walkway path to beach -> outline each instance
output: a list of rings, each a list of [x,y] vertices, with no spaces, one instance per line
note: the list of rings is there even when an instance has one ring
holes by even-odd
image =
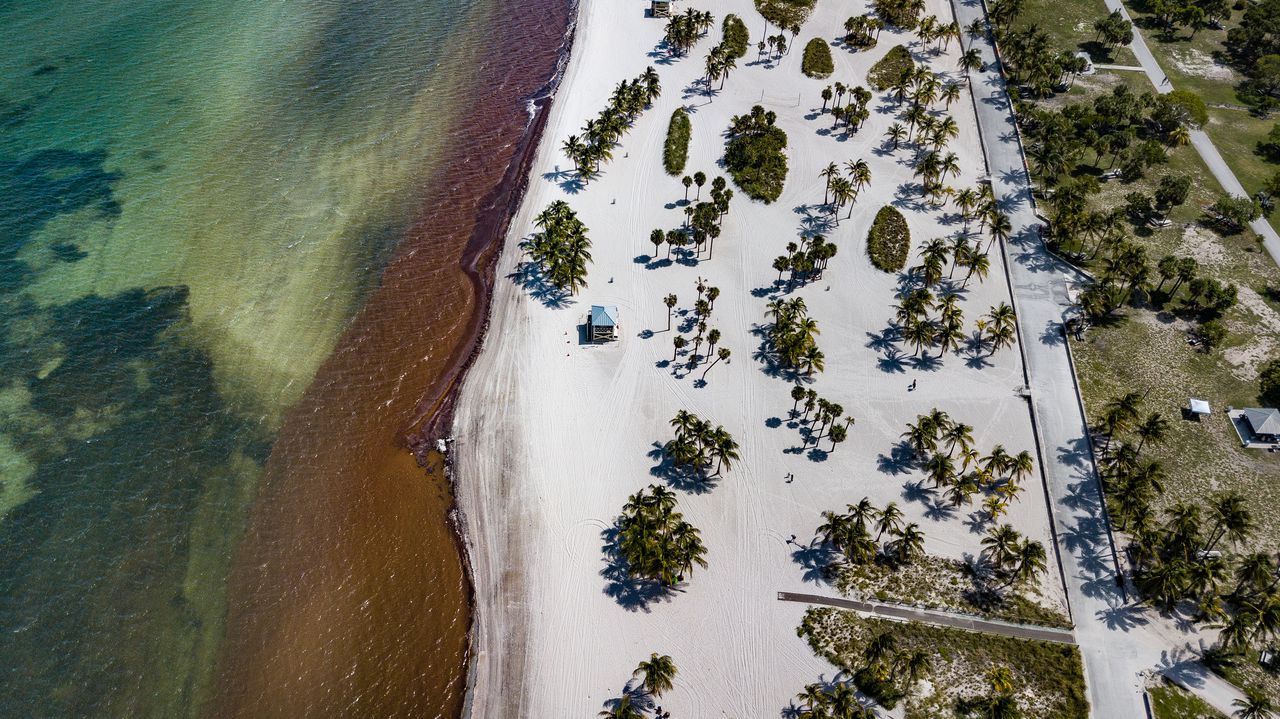
[[[964,39],[983,54],[984,70],[970,73],[982,140],[995,193],[1012,224],[1010,276],[1013,286],[1034,414],[1043,446],[1050,497],[1079,647],[1082,653],[1093,713],[1099,717],[1138,717],[1146,715],[1142,697],[1143,673],[1155,670],[1175,672],[1216,708],[1231,713],[1231,701],[1241,695],[1233,687],[1198,668],[1199,638],[1193,627],[1177,626],[1131,601],[1116,579],[1119,567],[1087,438],[1087,425],[1072,364],[1061,329],[1063,312],[1071,305],[1072,269],[1048,252],[1038,236],[1029,178],[1016,125],[994,48],[987,39]],[[963,27],[986,16],[979,0],[953,1],[957,21]]]
[[[789,592],[778,592],[778,600],[829,606],[856,611],[887,619],[914,622],[1023,639],[1075,644],[1071,630],[982,619],[974,616],[899,605]]]

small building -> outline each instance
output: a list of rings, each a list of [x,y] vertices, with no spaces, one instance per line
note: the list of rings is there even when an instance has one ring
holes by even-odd
[[[668,17],[670,14],[671,4],[670,0],[651,0],[650,17]]]
[[[1280,410],[1273,408],[1246,408],[1242,410],[1244,419],[1249,425],[1257,440],[1266,443],[1273,443],[1280,442]]]
[[[618,321],[618,310],[616,306],[610,306],[592,305],[587,318],[587,337],[589,342],[605,342],[617,339]]]
[[[1200,415],[1211,415],[1211,409],[1209,403],[1204,400],[1193,398],[1189,398],[1189,413],[1196,416],[1197,421]]]

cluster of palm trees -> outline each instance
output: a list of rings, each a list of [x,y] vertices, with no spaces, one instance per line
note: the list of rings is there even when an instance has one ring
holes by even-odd
[[[953,39],[958,41],[960,34],[960,29],[957,22],[943,23],[937,16],[931,15],[920,19],[916,32],[921,43],[926,49],[936,53],[944,51]]]
[[[847,438],[848,427],[856,421],[851,415],[845,416],[843,406],[820,397],[815,391],[796,384],[791,391],[791,396],[794,401],[790,414],[794,418],[798,418],[801,424],[810,423],[809,413],[815,412],[804,440],[805,447],[811,439],[815,446],[825,436],[829,436],[832,442],[832,450]],[[802,401],[804,409],[803,415],[799,410]],[[816,430],[812,424],[817,424]]]
[[[817,346],[815,337],[820,333],[816,320],[808,316],[807,307],[802,297],[790,299],[780,299],[769,302],[765,315],[773,321],[767,328],[766,341],[766,350],[778,364],[797,372],[804,372],[806,377],[811,377],[814,371],[823,371],[825,366],[825,356]]]
[[[1047,553],[1043,544],[1038,541],[1023,538],[1019,532],[1009,524],[990,527],[982,542],[983,549],[981,555],[998,576],[1006,578],[1006,587],[1016,582],[1032,582],[1047,569]]]
[[[709,91],[712,82],[718,78],[721,82],[721,89],[731,71],[737,68],[735,54],[727,41],[723,41],[710,50],[705,61],[706,85]]]
[[[895,307],[895,321],[898,336],[915,348],[913,355],[928,357],[928,350],[938,346],[940,358],[948,351],[958,351],[963,338],[963,311],[959,304],[960,296],[954,292],[945,292],[937,298],[928,287],[919,287],[906,293]],[[1012,346],[1016,341],[1016,316],[1011,306],[1002,302],[991,307],[988,313],[976,321],[975,343],[990,345],[990,355],[1006,346]],[[971,272],[985,273],[985,254],[972,260]],[[932,317],[929,313],[937,311],[938,317]]]
[[[689,467],[698,475],[703,476],[713,465],[715,469],[714,475],[719,475],[722,471],[731,469],[733,463],[739,459],[738,444],[722,426],[715,425],[681,409],[670,422],[675,431],[675,437],[665,445],[664,451],[676,468]]]
[[[585,284],[588,264],[591,260],[590,249],[591,245],[586,228],[566,202],[557,199],[535,217],[535,225],[540,230],[520,244],[533,265],[537,267],[543,278],[560,291],[567,290],[574,294]]]
[[[1268,696],[1255,688],[1248,687],[1244,689],[1245,698],[1233,700],[1233,706],[1237,708],[1233,715],[1239,719],[1273,719],[1280,710]]]
[[[990,17],[1005,68],[1013,84],[1024,85],[1034,96],[1045,97],[1066,86],[1076,75],[1088,68],[1088,61],[1069,51],[1055,49],[1050,36],[1035,23],[1018,31],[1010,27],[1022,12],[1026,0],[995,0],[990,5]]]
[[[847,505],[845,514],[826,510],[822,514],[823,522],[815,531],[822,540],[837,550],[849,564],[863,565],[879,561],[895,567],[911,563],[924,556],[924,533],[916,523],[904,523],[902,510],[892,501],[882,510],[878,509],[865,497],[856,504]]]
[[[905,30],[911,30],[918,25],[920,13],[925,9],[925,0],[874,0],[873,7],[878,16],[890,25],[894,25]]]
[[[962,699],[957,702],[957,710],[964,716],[976,715],[985,719],[1020,719],[1023,715],[1014,697],[1014,683],[1012,673],[1008,666],[994,666],[987,672],[987,680],[991,693],[981,696]]]
[[[1109,507],[1119,529],[1130,536],[1129,553],[1136,568],[1136,585],[1147,599],[1167,612],[1184,602],[1194,603],[1196,620],[1213,623],[1221,629],[1220,642],[1224,651],[1240,652],[1259,640],[1280,638],[1280,574],[1270,554],[1255,551],[1228,558],[1223,550],[1246,548],[1256,523],[1244,497],[1232,490],[1212,496],[1205,504],[1179,502],[1164,509],[1162,520],[1154,506],[1164,492],[1165,473],[1159,460],[1143,459],[1143,449],[1164,442],[1170,425],[1158,412],[1142,413],[1142,396],[1133,391],[1108,399],[1100,411],[1097,430],[1106,438],[1100,451],[1100,464]]]
[[[699,11],[693,8],[688,8],[683,14],[675,15],[670,18],[666,26],[664,38],[671,54],[677,56],[684,56],[693,46],[714,24],[714,18],[710,12]]]
[[[713,179],[709,202],[699,202],[701,189],[707,179],[705,173],[699,171],[690,176],[686,175],[681,179],[685,189],[685,209],[686,220],[683,227],[663,233],[659,228],[651,231],[650,240],[655,246],[655,255],[664,240],[668,245],[668,260],[672,249],[691,242],[695,245],[697,256],[701,254],[704,245],[708,245],[709,257],[714,245],[714,240],[721,235],[723,218],[728,212],[734,194],[723,177],[718,176]],[[696,204],[690,204],[687,197],[688,189],[694,185],[698,188]]]
[[[798,283],[802,285],[821,277],[831,259],[837,254],[838,248],[834,243],[829,242],[823,234],[817,233],[801,238],[799,243],[790,241],[786,247],[787,254],[776,257],[771,267],[779,272],[778,281],[781,282],[783,272],[789,272],[788,286],[793,287]]]
[[[769,35],[758,43],[758,57],[763,58],[767,54],[770,59],[776,59],[781,57],[788,52],[789,48],[785,34],[780,32],[778,35]]]
[[[818,174],[826,180],[823,202],[838,223],[838,211],[848,203],[850,218],[859,193],[872,181],[872,175],[868,163],[862,159],[846,161],[843,175],[841,169],[836,163],[832,162]]]
[[[862,705],[853,686],[849,683],[841,682],[826,685],[819,683],[808,684],[802,692],[797,695],[794,714],[798,719],[875,719],[876,715],[873,710]]]
[[[847,136],[860,129],[862,125],[870,116],[869,103],[873,96],[871,92],[862,86],[845,86],[842,82],[837,82],[832,86],[827,86],[820,92],[823,102],[822,111],[827,111],[827,102],[834,100],[830,109],[833,119],[832,129],[837,128],[842,120],[845,124],[845,135]],[[842,102],[843,98],[846,93],[850,96],[847,103]]]
[[[908,424],[901,436],[922,465],[935,488],[946,488],[946,496],[955,507],[968,503],[977,492],[992,491],[983,505],[991,521],[995,521],[1006,511],[1008,502],[1016,498],[1022,489],[1021,482],[1035,471],[1034,460],[1029,452],[1024,450],[1013,456],[999,443],[985,457],[973,447],[973,427],[953,420],[945,412],[934,407],[928,414],[918,416],[916,422]]]
[[[884,20],[874,15],[865,14],[857,16],[849,17],[845,22],[843,26],[845,33],[842,37],[843,41],[848,47],[868,49],[873,47],[877,44],[879,35],[885,26]]]
[[[634,80],[620,82],[612,94],[608,104],[596,119],[588,121],[582,131],[582,135],[572,135],[563,142],[562,149],[574,163],[575,169],[583,179],[588,181],[599,173],[602,163],[612,159],[613,148],[625,133],[630,129],[641,112],[660,96],[661,89],[659,76],[652,66]]]
[[[676,510],[677,503],[675,494],[661,486],[651,485],[629,497],[617,521],[619,553],[627,564],[627,571],[630,576],[659,582],[664,586],[671,586],[683,581],[685,575],[691,573],[694,566],[706,567],[706,548],[702,543],[699,530],[684,520],[683,515]]]
[[[886,631],[870,638],[863,649],[862,664],[854,673],[854,681],[862,691],[886,708],[894,708],[899,700],[907,696],[918,681],[932,670],[932,652],[919,648],[899,650],[894,631]]]

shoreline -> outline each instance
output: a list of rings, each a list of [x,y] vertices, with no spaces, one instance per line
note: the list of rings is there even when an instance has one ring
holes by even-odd
[[[483,325],[494,256],[520,185],[509,183],[539,118],[528,110],[561,65],[570,3],[552,0],[514,14],[496,6],[485,9],[486,36],[449,61],[459,68],[478,68],[470,99],[461,105],[442,142],[454,148],[422,194],[420,210],[372,293],[287,419],[274,447],[232,566],[226,632],[216,669],[217,695],[204,712],[216,716],[299,716],[359,701],[367,712],[385,716],[457,715],[463,704],[471,620],[471,594],[451,512],[454,503],[446,473],[433,470],[422,439],[450,408],[443,403],[471,358]],[[528,39],[516,52],[501,51],[512,32]],[[349,648],[334,655],[334,641]]]

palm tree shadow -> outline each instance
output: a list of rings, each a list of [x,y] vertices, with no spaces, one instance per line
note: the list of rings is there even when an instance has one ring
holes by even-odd
[[[804,568],[803,580],[807,583],[822,584],[827,583],[828,572],[829,568],[838,558],[840,554],[829,544],[814,538],[808,545],[800,545],[797,541],[796,548],[791,554],[792,561]]]
[[[914,369],[921,371],[935,372],[941,369],[943,365],[943,360],[941,356],[929,355],[927,351],[920,355],[915,357],[912,363]]]
[[[889,455],[881,454],[877,457],[877,469],[881,472],[893,476],[909,473],[917,460],[913,449],[903,440],[892,447]]]
[[[650,474],[663,480],[673,489],[691,494],[706,494],[712,492],[718,485],[718,476],[706,476],[697,470],[684,467],[676,466],[666,451],[666,447],[663,443],[655,441],[647,455],[659,462],[650,469]]]
[[[895,346],[888,349],[882,357],[878,359],[877,364],[878,368],[883,372],[893,374],[902,374],[906,372],[906,354]]]
[[[603,550],[606,567],[599,572],[606,580],[605,594],[612,598],[623,608],[629,611],[641,611],[648,612],[650,605],[659,602],[669,602],[677,592],[681,592],[679,585],[667,586],[656,580],[630,576],[628,561],[621,555],[619,529],[616,524],[602,530]]]
[[[540,302],[546,307],[558,309],[576,304],[571,293],[555,286],[544,275],[539,267],[533,262],[520,262],[514,271],[507,276],[513,283],[518,285],[532,298]]]
[[[905,501],[912,502],[918,502],[927,506],[931,506],[934,503],[936,495],[936,490],[925,486],[924,480],[915,480],[917,481],[904,483],[902,495]]]
[[[925,517],[934,521],[943,521],[948,520],[954,517],[957,511],[957,507],[947,502],[942,501],[935,496],[931,500],[925,511]]]
[[[541,176],[546,180],[556,182],[563,191],[572,195],[580,193],[585,187],[585,182],[580,173],[576,171],[560,170],[558,165],[555,170],[550,172],[545,173]]]

